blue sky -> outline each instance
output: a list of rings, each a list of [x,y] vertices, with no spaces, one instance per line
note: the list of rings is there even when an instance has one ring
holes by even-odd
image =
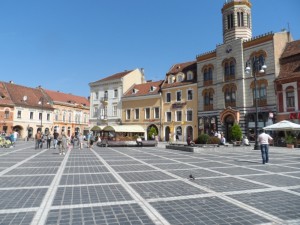
[[[195,60],[196,55],[215,49],[216,45],[223,42],[221,9],[225,0],[116,0],[8,0],[1,0],[0,8],[0,81],[7,81],[12,80],[17,84],[33,87],[40,85],[45,88],[87,97],[89,93],[89,83],[121,71],[139,68],[144,68],[147,80],[155,80],[164,79],[166,73],[173,64],[183,62]],[[295,40],[300,39],[300,0],[252,0],[252,13],[253,37],[270,31],[277,32],[289,26]]]

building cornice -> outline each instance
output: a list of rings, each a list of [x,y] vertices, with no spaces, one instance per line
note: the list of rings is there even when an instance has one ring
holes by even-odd
[[[239,2],[233,1],[229,3],[225,3],[221,11],[222,11],[222,13],[229,8],[233,7],[234,6],[246,5],[247,6],[250,8],[252,7],[252,5],[249,1],[245,1],[246,0],[242,1],[237,1]]]
[[[272,41],[274,36],[275,35],[271,32],[258,36],[252,38],[243,42],[243,47],[244,49],[247,48],[259,45],[260,44],[270,41]]]

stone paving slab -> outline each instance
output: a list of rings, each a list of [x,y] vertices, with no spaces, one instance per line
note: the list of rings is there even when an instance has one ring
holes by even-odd
[[[131,224],[158,224],[162,225],[193,224],[300,224],[300,150],[291,150],[284,148],[270,148],[270,164],[261,165],[260,151],[254,151],[249,148],[225,148],[199,149],[197,153],[184,152],[171,150],[159,147],[125,148],[108,148],[95,146],[92,150],[85,148],[81,150],[75,148],[66,152],[66,156],[59,156],[57,149],[34,150],[34,142],[17,142],[16,147],[0,153],[0,224],[24,225],[65,224],[73,225],[80,224],[122,225]],[[191,173],[196,180],[187,179]]]

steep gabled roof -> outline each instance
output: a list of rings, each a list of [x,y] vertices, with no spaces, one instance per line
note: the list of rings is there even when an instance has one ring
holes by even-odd
[[[299,40],[287,43],[286,47],[280,59],[280,71],[279,75],[276,79],[276,81],[284,79],[296,79],[294,78],[300,79],[300,40]]]
[[[41,106],[39,103],[41,99],[44,99],[45,104],[42,106],[46,109],[53,109],[53,107],[49,104],[45,103],[50,101],[50,100],[49,96],[48,96],[42,92],[39,88],[32,88],[15,84],[13,83],[9,83],[3,82],[9,94],[12,101],[15,105],[15,106],[32,107],[40,108]]]
[[[189,70],[193,70],[195,65],[196,65],[196,61],[189,61],[191,62],[186,62],[182,63],[174,64],[167,73],[167,75],[170,74],[177,74],[177,73]]]
[[[147,95],[155,95],[159,93],[161,84],[163,83],[163,80],[158,80],[160,81],[148,82],[146,83],[133,85],[124,95],[123,97],[144,96]],[[134,93],[133,94],[133,90],[138,90]]]
[[[76,104],[89,107],[90,105],[89,100],[86,98],[81,96],[77,96],[72,94],[69,94],[61,92],[49,90],[44,90],[54,102],[59,102],[69,104]]]
[[[2,82],[0,82],[0,105],[6,105],[13,106],[14,104],[10,97],[9,93],[7,91],[4,83]]]

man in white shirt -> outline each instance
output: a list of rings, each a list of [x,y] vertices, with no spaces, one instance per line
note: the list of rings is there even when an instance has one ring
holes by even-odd
[[[262,157],[262,163],[264,164],[269,162],[268,152],[269,150],[269,142],[273,141],[273,138],[268,134],[266,134],[264,130],[262,130],[260,135],[258,136],[258,140],[260,144],[261,151]]]

